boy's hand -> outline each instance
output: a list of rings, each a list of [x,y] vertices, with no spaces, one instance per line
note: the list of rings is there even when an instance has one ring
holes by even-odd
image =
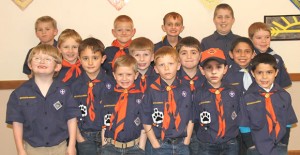
[[[190,143],[190,138],[185,137],[184,140],[183,144],[184,142],[184,145],[189,145]]]
[[[78,135],[77,133],[76,140],[79,144],[80,143],[85,141],[84,137],[79,133]]]
[[[160,144],[158,143],[154,143],[153,146],[154,149],[156,149],[160,148]]]
[[[27,155],[26,151],[24,149],[19,151],[18,150],[18,155]]]
[[[66,155],[76,155],[76,149],[77,148],[73,147],[68,146],[67,149]]]

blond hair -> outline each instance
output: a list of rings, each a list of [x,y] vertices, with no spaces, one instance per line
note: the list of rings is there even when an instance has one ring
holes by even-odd
[[[174,60],[175,60],[179,62],[179,55],[177,51],[172,47],[168,46],[164,46],[160,48],[155,52],[154,57],[154,62],[156,66],[156,64],[158,59],[167,55],[168,55],[174,58]]]
[[[133,40],[132,41],[129,47],[129,52],[132,56],[133,54],[133,52],[136,51],[142,51],[147,50],[151,52],[153,55],[154,51],[154,46],[153,42],[149,39],[144,37],[140,37],[138,38],[137,38]]]
[[[114,73],[117,69],[117,68],[122,67],[132,67],[132,68],[136,74],[138,72],[137,61],[133,56],[129,55],[124,55],[119,57],[115,60],[113,68]]]
[[[214,19],[217,15],[217,11],[219,11],[221,9],[229,10],[230,11],[233,18],[234,18],[234,14],[233,10],[231,6],[225,3],[220,3],[222,4],[217,5],[214,11]]]
[[[43,16],[41,17],[40,17],[36,20],[35,25],[35,31],[37,31],[38,24],[41,23],[45,23],[50,22],[55,29],[57,29],[57,24],[56,20],[49,16]]]
[[[79,44],[81,43],[82,39],[78,32],[74,31],[76,30],[70,29],[66,29],[59,35],[58,40],[58,47],[60,47],[62,43],[66,41],[67,39],[72,38]]]
[[[252,24],[251,24],[248,29],[248,35],[250,39],[252,39],[255,33],[260,30],[266,31],[270,32],[268,33],[271,34],[271,31],[269,27],[264,23],[260,22],[256,22]]]
[[[132,24],[132,27],[134,27],[133,21],[129,16],[125,15],[121,15],[117,17],[114,21],[114,27],[116,27],[119,22],[128,22]]]

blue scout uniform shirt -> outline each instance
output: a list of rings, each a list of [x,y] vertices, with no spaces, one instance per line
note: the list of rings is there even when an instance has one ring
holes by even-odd
[[[23,73],[29,75],[31,74],[31,71],[28,65],[28,62],[27,62],[29,55],[33,48],[31,48],[28,52],[25,59],[23,66]],[[55,39],[54,42],[53,46],[56,47],[57,47],[57,42]],[[39,45],[42,43],[37,44]]]
[[[279,55],[274,51],[270,48],[268,48],[266,53],[267,53],[274,56],[276,60],[277,64],[277,67],[279,70],[278,74],[275,79],[275,82],[279,84],[280,86],[280,87],[284,88],[288,87],[292,85],[292,82],[285,66],[285,64],[281,56]],[[256,47],[255,50],[256,54],[257,54],[261,53]]]
[[[67,87],[62,83],[56,80],[52,83],[47,93],[46,97],[43,96],[38,87],[34,81],[34,78],[32,78],[11,93],[7,106],[6,123],[11,124],[15,122],[23,123],[23,139],[27,142],[34,147],[49,147],[57,145],[68,138],[69,134],[68,133],[67,120],[77,117],[81,115],[81,113],[68,87]]]
[[[145,93],[142,106],[143,111],[142,114],[142,120],[143,124],[152,125],[156,138],[161,138],[161,136],[164,114],[164,103],[168,101],[168,91],[166,91],[167,84],[161,78],[161,85],[157,87],[161,90],[159,91],[149,87]],[[193,120],[192,109],[192,99],[191,95],[190,88],[185,85],[181,84],[179,79],[175,79],[172,85],[177,87],[172,89],[174,93],[174,98],[176,102],[177,110],[180,114],[181,120],[178,130],[176,130],[174,117],[170,117],[170,123],[169,127],[165,132],[165,138],[177,138],[186,137],[187,135],[186,129],[188,124],[190,120]]]
[[[154,68],[150,65],[148,69],[145,74],[146,78],[146,89],[148,89],[153,82],[158,78],[158,74],[155,72]],[[142,90],[140,85],[141,83],[142,74],[139,74],[138,78],[135,81],[136,88]]]
[[[70,68],[71,67],[68,67],[62,66],[61,70],[59,72],[58,76],[55,78],[58,79],[60,81],[62,81],[64,78],[66,74]],[[64,82],[65,85],[70,86],[76,79],[81,76],[80,74],[77,78],[76,76],[76,71],[74,71],[71,77],[68,81]],[[79,67],[81,71],[82,74],[84,71],[81,65],[79,66],[81,67]]]
[[[240,36],[233,34],[231,30],[227,35],[220,35],[216,30],[213,34],[202,39],[201,44],[201,49],[204,51],[210,48],[217,48],[221,49],[224,53],[226,57],[227,63],[230,64],[233,62],[231,58],[230,60],[229,52],[233,42],[238,38],[240,37]]]
[[[226,83],[233,86],[239,91],[242,93],[244,93],[246,91],[244,87],[243,82],[244,72],[239,71],[242,69],[239,65],[234,62],[229,66],[228,70],[223,79],[224,83]],[[249,65],[244,69],[247,69],[251,77],[253,83],[254,79],[251,73],[251,66]]]
[[[128,99],[126,113],[125,121],[124,126],[124,130],[120,131],[116,139],[116,141],[121,142],[129,142],[140,137],[141,133],[141,131],[143,128],[141,121],[141,106],[143,94],[141,92],[139,93],[129,93],[128,95]],[[119,99],[119,97],[122,93],[120,92],[112,91],[107,94],[107,95],[103,97],[102,101],[101,101],[104,108],[101,110],[100,114],[102,118],[104,121],[104,125],[106,128],[104,137],[106,138],[110,138],[114,139],[114,135],[116,127],[117,117],[115,117],[112,127],[110,131],[110,118],[113,113],[114,113],[114,109]]]
[[[289,93],[285,90],[281,88],[278,84],[274,83],[273,87],[270,91],[270,93],[275,93],[270,96],[275,114],[278,122],[280,123],[280,131],[277,139],[274,130],[269,134],[267,121],[266,114],[267,113],[265,103],[265,97],[259,93],[265,93],[267,92],[263,89],[254,81],[242,98],[241,105],[241,118],[239,123],[240,127],[249,127],[255,146],[260,154],[267,155],[272,155],[277,154],[276,152],[275,145],[285,136],[286,130],[287,125],[291,125],[297,123],[297,119],[291,103],[291,98]]]
[[[108,46],[110,47],[106,47],[104,51],[106,56],[106,60],[104,62],[102,66],[106,71],[107,75],[111,76],[112,77],[113,77],[112,72],[113,72],[112,67],[112,62],[115,56],[115,55],[119,50],[119,48],[114,46]],[[127,54],[129,53],[128,48],[124,48],[124,52]]]
[[[217,110],[216,104],[215,99],[216,101],[216,95],[208,90],[213,88],[206,80],[201,88],[201,91],[197,91],[195,97],[195,102],[194,100],[195,105],[194,112],[195,124],[198,123],[200,124],[197,133],[197,137],[201,142],[208,143],[213,143],[213,144],[226,142],[232,139],[237,137],[239,129],[238,127],[239,111],[239,104],[240,96],[239,92],[233,87],[229,85],[222,84],[220,88],[225,88],[221,93],[221,102],[223,105],[225,122],[226,122],[225,134],[223,138],[218,136],[219,125],[220,125],[218,120],[219,114]]]
[[[160,48],[164,46],[168,46],[172,47],[172,45],[168,42],[167,37],[168,36],[164,36],[162,40],[162,41],[159,42],[154,45],[154,52],[158,50]],[[178,37],[178,41],[180,41],[182,39],[179,35]]]
[[[112,82],[108,77],[103,69],[101,69],[96,79],[101,81],[99,82],[94,84],[93,89],[94,98],[95,98],[94,102],[95,120],[93,121],[90,119],[89,114],[89,107],[86,102],[88,94],[87,95],[88,89],[88,83],[92,81],[84,71],[81,76],[71,85],[71,89],[75,99],[77,102],[82,114],[80,118],[79,116],[78,122],[78,126],[81,131],[93,132],[102,130],[101,129],[103,124],[103,119],[100,115],[100,110],[104,107],[102,106],[104,105],[100,104],[101,97],[102,99],[104,95],[110,91],[113,91],[114,84]]]
[[[195,76],[190,79],[192,79],[198,77],[198,79],[197,80],[193,80],[195,88],[195,90],[201,89],[200,88],[204,82],[205,80],[205,78],[201,73],[199,69],[197,69],[197,72]],[[188,80],[183,77],[187,76],[189,77],[183,69],[182,66],[181,68],[177,73],[178,77],[181,81],[181,83],[189,87],[190,89],[190,84],[191,80]],[[191,89],[192,94],[194,94],[194,93]]]

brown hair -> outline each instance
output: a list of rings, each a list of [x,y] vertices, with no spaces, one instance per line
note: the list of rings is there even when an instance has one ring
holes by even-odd
[[[81,53],[81,52],[88,48],[92,50],[95,54],[95,52],[100,52],[102,57],[103,56],[105,55],[104,51],[104,47],[105,48],[103,43],[98,39],[91,37],[90,38],[84,39],[80,44],[78,48],[79,56]]]
[[[123,67],[132,67],[132,68],[136,74],[138,72],[137,61],[133,56],[129,55],[124,55],[119,57],[115,60],[113,68],[113,72],[114,72],[118,69],[116,68]]]
[[[217,13],[217,11],[221,9],[225,9],[230,11],[233,18],[234,18],[234,12],[231,6],[225,3],[220,3],[222,4],[217,5],[214,11],[214,19],[216,17]]]
[[[129,22],[133,25],[131,26],[134,27],[133,21],[129,16],[125,15],[121,15],[117,17],[114,21],[114,27],[116,27],[119,21],[120,22]]]
[[[200,52],[202,52],[202,48],[201,50],[199,39],[198,41],[196,38],[189,36],[184,38],[183,38],[178,42],[176,46],[176,50],[179,52],[183,46],[195,48]]]
[[[156,64],[158,59],[164,56],[168,55],[172,57],[179,62],[179,55],[177,51],[172,47],[168,46],[164,46],[160,48],[155,52],[154,57],[154,63]]]
[[[66,29],[59,35],[58,40],[58,47],[60,47],[62,43],[66,41],[67,39],[72,38],[73,38],[79,45],[82,40],[81,36],[76,31],[72,29]]]
[[[167,19],[170,18],[177,19],[181,20],[182,25],[183,23],[183,18],[179,13],[175,12],[170,12],[166,14],[163,19],[163,24],[165,25]]]
[[[248,35],[250,39],[252,39],[255,33],[260,30],[267,31],[271,34],[271,30],[270,29],[265,23],[260,22],[256,22],[252,24],[251,24],[248,29]]]
[[[152,53],[154,53],[154,46],[153,42],[149,39],[144,37],[140,37],[138,38],[137,38],[133,40],[132,41],[129,47],[129,53],[132,55],[134,51],[136,51],[140,50],[140,51],[144,50],[148,50]]]
[[[49,16],[44,16],[40,17],[36,20],[35,25],[35,31],[37,31],[37,28],[38,24],[44,22],[42,23],[50,22],[55,29],[57,29],[57,24],[56,20]]]

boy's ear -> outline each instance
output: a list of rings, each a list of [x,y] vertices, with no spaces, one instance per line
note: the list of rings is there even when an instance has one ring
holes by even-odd
[[[275,77],[277,77],[279,70],[278,68],[275,73]]]
[[[253,71],[251,69],[251,73],[254,78],[255,78],[255,75]]]
[[[102,57],[101,64],[103,64],[107,57],[108,56],[104,55]]]
[[[154,61],[154,52],[152,52],[151,59],[150,58],[151,62]]]
[[[112,33],[114,37],[116,37],[115,30],[116,29],[112,29]]]
[[[178,62],[177,69],[177,71],[180,70],[181,64],[182,63]],[[179,60],[178,59],[178,61],[179,61]]]
[[[229,55],[232,60],[233,58],[233,51],[229,51]]]
[[[59,72],[61,70],[62,66],[62,64],[56,64],[55,68],[54,69],[55,72]]]
[[[225,75],[227,73],[228,69],[228,65],[227,64],[224,68],[223,75]]]
[[[116,79],[115,74],[116,73],[112,72],[114,79]]]
[[[139,72],[136,72],[135,79],[136,80],[138,78]]]
[[[199,66],[199,67],[201,74],[205,76],[205,73],[203,67]]]
[[[164,32],[166,32],[165,27],[163,24],[161,27]]]
[[[58,33],[58,29],[55,29],[54,31],[54,35],[55,37]]]
[[[156,66],[154,66],[154,69],[157,74],[159,74],[159,72]]]

